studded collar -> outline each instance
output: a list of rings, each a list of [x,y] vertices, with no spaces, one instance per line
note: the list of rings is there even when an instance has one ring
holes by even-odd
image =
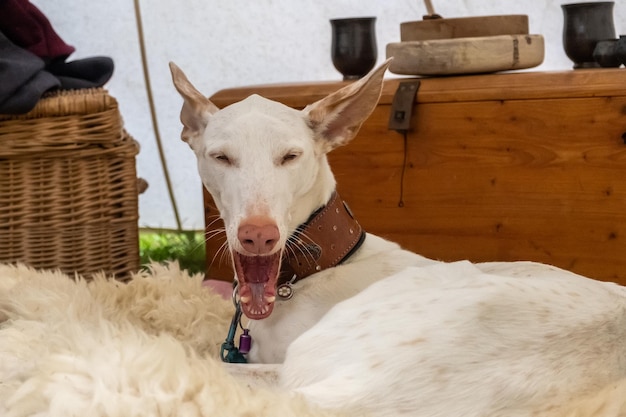
[[[281,286],[289,285],[306,278],[318,272],[338,265],[350,257],[363,243],[366,234],[346,204],[335,190],[328,203],[313,214],[308,221],[299,226],[288,241],[288,247],[282,260],[281,272],[278,281],[278,295],[284,298],[290,298],[291,292],[283,289],[281,295]]]

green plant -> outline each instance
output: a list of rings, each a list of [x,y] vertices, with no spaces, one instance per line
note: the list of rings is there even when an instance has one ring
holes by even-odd
[[[206,268],[204,235],[203,232],[191,231],[175,232],[177,231],[154,231],[146,230],[140,232],[139,244],[140,248],[140,259],[142,265],[152,262],[165,262],[174,260],[178,261],[181,268],[186,269],[192,273],[205,272]]]

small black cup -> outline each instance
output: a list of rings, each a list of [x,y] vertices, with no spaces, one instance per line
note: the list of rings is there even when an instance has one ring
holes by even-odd
[[[593,57],[595,61],[602,67],[609,68],[615,68],[620,66],[621,62],[617,54],[617,49],[618,39],[610,39],[608,40],[604,40],[597,42],[595,48],[593,52]]]
[[[613,12],[614,2],[592,2],[565,4],[561,5],[564,15],[563,40],[563,44],[566,54],[574,63],[574,69],[599,67],[598,63],[594,61],[593,54],[596,45],[600,40],[612,39],[616,38],[613,16]]]
[[[375,17],[364,17],[360,18],[356,18],[334,19],[330,20],[332,30],[331,53],[332,61],[335,67],[343,76],[344,80],[353,80],[361,78],[369,72],[375,65],[377,58],[377,49],[375,31]]]
[[[615,48],[615,54],[618,61],[622,64],[626,65],[626,35],[620,35],[618,40],[616,41]]]

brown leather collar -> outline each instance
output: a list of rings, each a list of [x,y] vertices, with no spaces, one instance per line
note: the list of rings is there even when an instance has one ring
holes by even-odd
[[[298,227],[288,241],[288,245],[282,260],[281,274],[278,280],[278,285],[291,284],[322,270],[336,266],[348,258],[358,249],[365,239],[365,233],[344,201],[343,201],[335,191],[327,204],[312,215],[307,222]]]

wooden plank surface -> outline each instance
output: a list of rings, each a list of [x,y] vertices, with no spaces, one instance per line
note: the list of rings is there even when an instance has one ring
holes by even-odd
[[[401,41],[414,41],[438,39],[444,39],[493,36],[515,34],[529,34],[529,24],[527,15],[492,15],[490,16],[478,16],[455,18],[448,18],[426,19],[415,21],[408,21],[400,24],[400,35]]]
[[[598,279],[615,280],[626,283],[626,225],[626,147],[622,139],[626,126],[623,110],[626,106],[626,97],[610,99],[605,98],[433,104],[418,105],[415,118],[416,130],[409,135],[407,142],[407,162],[404,175],[404,194],[400,195],[404,149],[402,135],[385,131],[389,106],[380,106],[354,142],[330,155],[331,165],[336,173],[340,193],[347,201],[366,230],[384,236],[426,256],[449,261],[463,259],[486,261],[532,260],[554,264]]]
[[[420,77],[421,85],[416,101],[420,103],[437,103],[475,101],[536,99],[610,96],[624,94],[626,90],[626,73],[624,69],[605,68],[597,69],[544,72],[515,72],[479,75],[440,77]],[[257,94],[296,108],[302,108],[311,103],[322,98],[349,83],[342,81],[321,82],[249,86],[225,89],[214,94],[210,98],[220,109],[253,94]],[[380,104],[390,104],[400,82],[415,78],[386,78]]]

